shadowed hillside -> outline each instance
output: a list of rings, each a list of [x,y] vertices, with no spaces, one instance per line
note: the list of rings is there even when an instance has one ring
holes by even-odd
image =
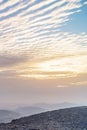
[[[72,108],[68,108],[59,110],[51,111],[39,114],[34,115],[27,117],[22,118],[15,120],[14,119],[11,123],[5,124],[1,124],[0,126],[0,130],[35,130],[33,129],[40,130],[87,130],[87,107],[76,107]]]

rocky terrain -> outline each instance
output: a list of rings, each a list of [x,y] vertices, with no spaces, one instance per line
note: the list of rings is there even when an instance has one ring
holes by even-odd
[[[19,119],[14,120],[10,123],[6,124],[0,124],[0,130],[87,130],[87,107],[75,107],[73,108],[69,108],[63,109],[52,111],[45,112],[40,114],[33,115],[28,117],[24,117]]]

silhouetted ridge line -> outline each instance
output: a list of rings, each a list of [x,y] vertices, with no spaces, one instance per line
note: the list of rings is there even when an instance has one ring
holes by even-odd
[[[76,107],[63,109],[51,111],[46,112],[39,114],[33,115],[28,117],[24,117],[19,119],[14,120],[10,123],[6,124],[1,124],[0,126],[0,130],[13,130],[11,129],[16,130],[36,130],[34,129],[39,130],[87,130],[87,107],[85,106],[81,107]]]

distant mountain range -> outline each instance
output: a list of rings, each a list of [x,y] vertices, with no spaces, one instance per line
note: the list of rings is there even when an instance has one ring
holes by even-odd
[[[67,108],[79,106],[81,105],[73,103],[65,102],[63,102],[61,103],[50,104],[46,103],[39,103],[34,105],[34,106],[42,108],[46,110],[54,110],[58,109]]]
[[[0,123],[6,123],[10,122],[14,119],[16,119],[22,117],[36,114],[46,111],[47,110],[45,110],[41,108],[32,106],[27,106],[29,107],[21,107],[14,110],[0,110]]]
[[[26,116],[36,114],[47,111],[59,109],[73,107],[78,106],[79,105],[72,103],[64,102],[62,103],[54,104],[40,103],[29,106],[19,107],[15,110],[16,112],[21,114],[22,116]]]
[[[24,107],[20,107],[15,110],[16,112],[21,114],[21,116],[25,116],[37,114],[43,112],[47,110],[44,109],[39,107],[33,106],[26,106]]]
[[[20,117],[21,115],[19,113],[9,110],[0,110],[0,123],[1,123],[5,122],[3,123],[11,122],[12,119],[16,119]]]
[[[44,112],[59,109],[73,107],[77,106],[77,104],[70,103],[66,102],[62,103],[54,104],[41,103],[35,104],[31,106],[25,106],[16,108],[18,109],[8,110],[0,110],[0,123],[6,123],[10,122],[14,119],[16,119],[22,117],[28,116]]]
[[[87,107],[72,107],[74,108],[69,108],[57,110],[45,112],[40,114],[38,114],[31,116],[26,117],[14,120],[10,123],[6,124],[0,124],[0,130],[87,130]]]

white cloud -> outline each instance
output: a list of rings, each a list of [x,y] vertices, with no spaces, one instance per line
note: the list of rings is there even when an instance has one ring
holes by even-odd
[[[85,4],[83,5],[87,5],[87,1],[83,3]]]

